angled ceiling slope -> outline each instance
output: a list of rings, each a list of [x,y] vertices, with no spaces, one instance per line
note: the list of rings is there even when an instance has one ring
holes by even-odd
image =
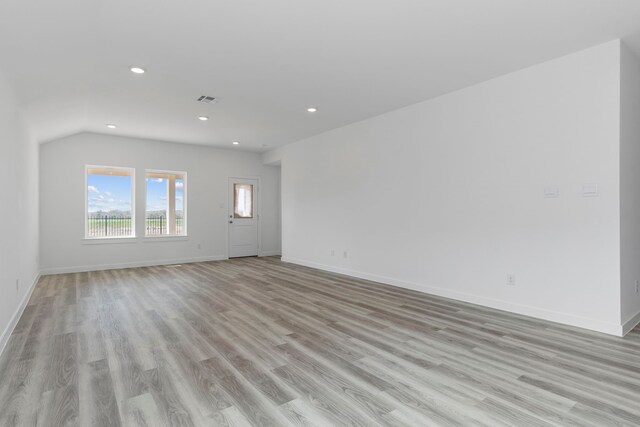
[[[54,2],[27,0],[0,1],[0,67],[11,78],[37,139],[44,142],[81,131],[88,131],[227,147],[235,140],[242,142],[238,148],[261,151],[439,95],[616,38],[623,38],[636,52],[640,52],[640,2],[636,0],[533,0],[516,2],[504,0],[366,0],[306,2],[291,0],[222,2],[207,0],[164,2],[145,0],[61,0]],[[220,102],[209,104],[195,102],[202,95],[215,96]],[[148,70],[139,76],[128,70],[135,64]],[[117,123],[117,129],[106,129],[106,123]],[[312,114],[306,111],[311,105],[319,109]],[[197,120],[201,114],[211,118],[207,121]]]

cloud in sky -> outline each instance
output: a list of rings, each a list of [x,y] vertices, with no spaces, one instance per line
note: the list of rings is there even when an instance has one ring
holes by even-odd
[[[87,176],[89,181],[87,186],[88,194],[88,212],[117,210],[124,211],[131,211],[132,202],[131,201],[132,192],[131,185],[131,178],[123,176],[110,176],[91,174]],[[106,186],[110,191],[103,190]]]
[[[98,211],[100,210],[104,211],[117,210],[127,211],[131,210],[131,202],[126,200],[114,198],[102,193],[90,192],[88,199],[88,207],[90,212]]]
[[[182,188],[184,187],[184,183],[182,182],[176,182],[176,188]]]
[[[166,205],[158,204],[148,204],[146,210],[149,212],[158,212],[163,211],[161,212],[166,212],[167,208]]]

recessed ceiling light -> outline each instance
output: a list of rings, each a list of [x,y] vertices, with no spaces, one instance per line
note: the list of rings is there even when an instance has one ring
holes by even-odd
[[[110,129],[116,129],[117,126],[114,124],[106,124],[106,127]]]
[[[130,68],[130,71],[137,74],[143,74],[147,71],[144,68],[135,66]]]
[[[206,121],[210,119],[209,118],[208,116],[198,116],[198,119],[202,121]]]
[[[237,141],[233,141],[232,144],[234,145],[238,145],[241,143]]]
[[[318,111],[317,108],[313,107],[309,107],[308,109],[307,107],[307,112],[312,113],[314,113]]]

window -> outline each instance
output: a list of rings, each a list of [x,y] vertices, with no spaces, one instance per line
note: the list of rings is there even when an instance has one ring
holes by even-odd
[[[183,172],[151,171],[147,171],[145,176],[146,180],[146,193],[145,236],[174,236],[186,235],[186,180],[187,174]]]
[[[85,238],[114,238],[135,237],[134,214],[134,170],[129,168],[94,166],[86,166],[86,195]]]
[[[249,184],[242,184],[234,183],[234,218],[253,218],[253,185]]]

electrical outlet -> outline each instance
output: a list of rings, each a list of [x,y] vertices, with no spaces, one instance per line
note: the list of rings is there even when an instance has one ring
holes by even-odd
[[[343,253],[343,258],[346,259],[348,258],[348,253],[349,252],[345,251]]]
[[[335,256],[335,251],[333,248],[331,251],[331,255],[332,257]]]
[[[514,274],[508,274],[507,277],[507,285],[510,286],[515,286],[516,284],[516,278]]]
[[[635,293],[638,294],[639,292],[639,280],[636,280],[635,283]]]

